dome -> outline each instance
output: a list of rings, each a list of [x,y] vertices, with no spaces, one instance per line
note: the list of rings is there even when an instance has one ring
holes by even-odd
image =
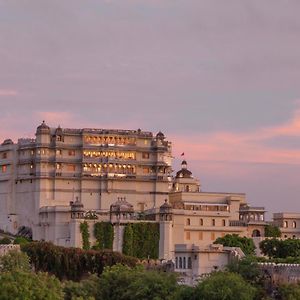
[[[166,198],[164,204],[163,203],[160,207],[160,212],[165,212],[170,210],[171,208],[172,210],[172,205],[169,203],[168,202]]]
[[[2,144],[3,145],[8,145],[13,144],[13,141],[10,139],[5,139]]]
[[[133,205],[128,202],[127,203],[125,196],[124,198],[120,197],[122,198],[118,198],[118,199],[115,203],[111,205],[110,210],[112,212],[119,212],[123,213],[128,212],[134,212]]]
[[[181,165],[182,167],[182,169],[176,173],[176,178],[192,178],[193,176],[192,177],[192,172],[187,169],[187,162],[184,160],[183,160]]]
[[[76,201],[71,204],[71,210],[74,211],[83,211],[84,206],[81,201],[80,202],[78,198],[77,197]]]
[[[165,138],[164,134],[160,131],[159,131],[156,136],[156,139],[160,139],[161,140],[165,139]]]
[[[55,131],[55,135],[62,135],[63,133],[63,131],[61,127],[59,126],[58,126]]]
[[[37,127],[37,132],[50,132],[50,127],[47,125],[46,124],[44,120],[43,120],[42,124]]]

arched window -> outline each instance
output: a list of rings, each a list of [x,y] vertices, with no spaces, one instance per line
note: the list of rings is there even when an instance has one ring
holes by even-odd
[[[215,219],[212,219],[212,226],[215,226],[216,222],[215,223]]]
[[[176,257],[175,260],[175,267],[177,270],[178,266],[178,257]]]
[[[179,269],[182,269],[182,257],[179,257]]]
[[[224,218],[222,221],[222,225],[225,226],[226,226],[226,220]]]
[[[186,257],[183,257],[183,269],[186,269]]]
[[[288,221],[284,221],[283,227],[286,228],[288,227]]]
[[[292,227],[295,228],[296,228],[296,221],[293,221],[292,223]]]
[[[199,225],[202,226],[203,226],[203,221],[202,217],[199,221]]]
[[[186,223],[186,225],[190,225],[191,224],[190,219],[191,218],[187,218]]]

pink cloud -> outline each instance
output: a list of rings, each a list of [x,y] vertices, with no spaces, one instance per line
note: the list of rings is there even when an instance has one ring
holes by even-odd
[[[16,96],[18,95],[18,91],[10,89],[0,89],[0,97],[5,96]]]
[[[185,136],[181,136],[177,135],[172,137],[175,156],[182,152],[187,153],[187,158],[195,160],[217,161],[240,162],[265,163],[277,163],[300,164],[300,151],[288,148],[284,149],[276,149],[263,143],[264,141],[273,138],[288,136],[300,136],[300,109],[297,108],[292,117],[288,122],[275,126],[262,128],[249,132],[236,133],[232,132],[224,132],[220,131],[211,133],[200,133],[195,135]]]

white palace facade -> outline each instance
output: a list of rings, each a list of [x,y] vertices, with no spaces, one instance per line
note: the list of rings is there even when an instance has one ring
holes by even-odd
[[[34,240],[47,240],[59,245],[78,247],[82,247],[82,239],[79,226],[84,220],[89,223],[91,233],[94,222],[99,221],[111,222],[114,226],[114,237],[113,250],[122,251],[122,236],[125,224],[140,222],[143,215],[145,222],[159,222],[160,231],[159,254],[160,259],[170,259],[178,261],[177,267],[180,268],[180,257],[184,254],[187,262],[195,251],[204,255],[211,255],[210,245],[219,237],[229,234],[251,237],[263,237],[265,225],[265,209],[261,207],[250,207],[243,193],[233,193],[202,192],[199,180],[193,177],[192,172],[188,170],[187,162],[183,161],[180,169],[173,177],[172,172],[172,145],[161,132],[155,134],[139,130],[82,129],[52,128],[43,123],[37,127],[35,139],[19,139],[16,144],[9,138],[0,145],[0,229],[15,234],[19,233],[31,235]],[[298,221],[285,221],[281,215],[275,221],[287,228],[292,223],[292,234],[299,236]]]

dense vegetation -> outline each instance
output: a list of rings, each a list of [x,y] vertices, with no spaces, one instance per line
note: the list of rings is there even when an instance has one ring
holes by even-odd
[[[108,249],[113,249],[113,244],[114,234],[113,225],[109,222],[99,222],[94,225],[94,235],[96,239],[96,245],[93,246],[93,249],[99,250]]]
[[[240,247],[244,253],[244,254],[249,255],[253,255],[256,247],[252,239],[250,238],[245,237],[241,237],[236,234],[228,234],[223,237],[220,237],[215,240],[214,244],[221,244],[225,246],[232,247]]]
[[[84,222],[80,224],[80,230],[82,237],[82,248],[85,250],[89,250],[90,248],[90,239],[89,241],[90,236],[88,223],[85,220]]]
[[[270,279],[265,277],[260,271],[255,259],[249,256],[239,262],[237,261],[228,266],[227,270],[223,272],[215,272],[200,282],[194,287],[179,285],[175,274],[155,271],[148,271],[140,266],[129,266],[122,264],[118,264],[105,268],[101,274],[94,274],[86,275],[80,282],[68,281],[61,281],[56,277],[43,272],[33,272],[29,262],[29,257],[24,253],[13,251],[0,258],[0,300],[20,299],[25,300],[95,300],[176,300],[197,300],[201,299],[218,300],[241,300],[278,299],[285,300],[300,299],[300,285],[280,285],[276,287],[276,298],[270,298],[271,293],[275,289],[269,290]],[[29,249],[28,245],[23,247]],[[58,250],[54,248],[50,251]]]
[[[296,239],[288,239],[282,240],[274,238],[270,239],[266,239],[260,243],[260,248],[263,254],[269,257],[269,258],[282,259],[293,258],[298,260],[299,262],[300,258],[300,240]]]
[[[159,224],[157,223],[144,222],[140,223],[127,224],[124,231],[123,252],[124,254],[142,259],[147,258],[157,259],[159,254]]]
[[[124,264],[134,268],[137,262],[136,258],[128,257],[116,252],[107,251],[84,250],[77,248],[67,248],[53,245],[52,243],[44,242],[33,242],[28,244],[22,245],[22,250],[29,256],[32,263],[37,271],[47,272],[56,276],[61,279],[79,280],[83,276],[89,273],[101,274],[105,266],[111,266],[118,263]]]
[[[265,237],[281,237],[281,232],[279,227],[277,226],[268,224],[268,225],[265,226]]]

